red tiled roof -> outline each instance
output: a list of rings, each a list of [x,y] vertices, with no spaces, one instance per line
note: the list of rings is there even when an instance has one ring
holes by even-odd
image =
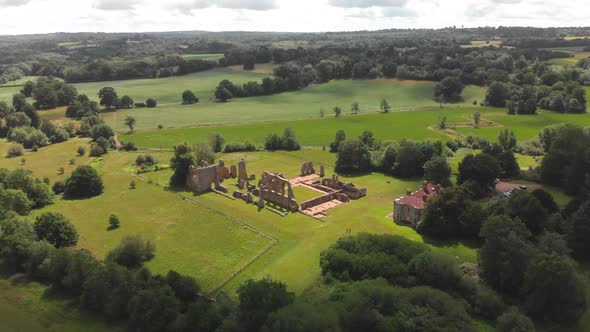
[[[405,205],[409,205],[415,208],[420,209],[425,208],[426,204],[424,197],[426,196],[428,198],[436,195],[436,188],[428,183],[427,187],[429,192],[425,192],[422,186],[415,192],[408,196],[403,197],[398,200],[399,203]]]

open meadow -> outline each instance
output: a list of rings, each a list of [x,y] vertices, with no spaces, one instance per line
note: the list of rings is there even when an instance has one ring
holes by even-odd
[[[564,66],[568,65],[575,66],[579,59],[589,58],[590,56],[590,52],[582,52],[568,51],[562,50],[562,52],[569,53],[573,55],[573,57],[567,58],[560,58],[549,60],[551,64]]]
[[[193,143],[207,140],[211,133],[221,133],[228,142],[240,142],[249,141],[260,146],[270,133],[281,133],[284,128],[291,128],[295,130],[298,140],[305,146],[327,146],[332,141],[337,130],[344,129],[349,138],[356,137],[366,130],[372,131],[376,138],[386,141],[395,141],[403,139],[422,140],[447,140],[455,137],[431,128],[439,123],[441,117],[446,116],[449,127],[456,123],[469,123],[474,112],[481,112],[482,118],[496,122],[495,126],[480,128],[459,127],[454,130],[460,135],[482,136],[495,141],[501,129],[510,129],[515,132],[518,140],[532,139],[544,127],[558,123],[573,123],[590,127],[590,114],[562,114],[541,110],[538,115],[513,116],[506,114],[504,109],[479,107],[445,107],[441,109],[437,108],[393,112],[386,114],[347,115],[336,118],[331,114],[323,118],[238,125],[216,126],[139,131],[134,133],[121,135],[120,140],[135,142],[138,146],[148,148],[170,148],[175,145],[185,142]]]

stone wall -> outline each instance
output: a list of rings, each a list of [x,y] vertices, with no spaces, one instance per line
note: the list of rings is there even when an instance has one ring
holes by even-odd
[[[189,167],[189,174],[187,178],[187,186],[191,189],[197,192],[204,192],[210,190],[213,184],[217,188],[221,187],[221,184],[218,178],[218,165],[211,165],[213,166],[200,167],[196,168],[192,166]]]
[[[267,200],[280,206],[295,212],[299,210],[299,205],[296,200],[290,182],[280,174],[264,172],[259,182],[257,190],[253,191],[254,194],[258,194],[262,199]]]
[[[397,222],[409,225],[415,228],[420,219],[422,214],[422,210],[406,204],[401,204],[398,200],[394,200],[394,215],[393,219]]]

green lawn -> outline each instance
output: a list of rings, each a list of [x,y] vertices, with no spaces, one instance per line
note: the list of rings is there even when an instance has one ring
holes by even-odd
[[[569,51],[559,50],[562,52],[569,53],[574,55],[574,57],[570,58],[559,58],[550,60],[550,63],[557,65],[563,66],[570,65],[572,66],[576,65],[577,61],[580,59],[586,58],[590,57],[590,52],[579,52]]]
[[[224,54],[183,54],[182,57],[187,60],[194,60],[196,59],[201,60],[205,60],[216,61],[224,57]]]
[[[495,142],[500,131],[507,128],[513,130],[519,140],[532,138],[543,128],[551,124],[567,122],[586,126],[590,126],[590,114],[573,115],[569,114],[559,114],[547,111],[535,116],[510,116],[504,113],[504,109],[480,108],[445,107],[422,110],[395,112],[387,114],[349,115],[338,118],[333,116],[304,120],[222,126],[210,126],[142,131],[121,136],[122,141],[133,141],[140,147],[167,148],[186,142],[192,143],[206,141],[211,133],[219,132],[225,137],[227,142],[241,142],[248,141],[261,145],[269,134],[275,132],[279,133],[288,127],[294,129],[301,144],[305,146],[328,146],[338,129],[344,129],[348,137],[357,137],[365,130],[371,130],[379,140],[391,140],[411,139],[416,140],[446,140],[452,138],[439,131],[430,130],[429,126],[437,124],[441,116],[446,116],[448,123],[468,121],[466,117],[477,111],[481,112],[483,117],[498,123],[502,126],[482,128],[459,128],[455,130],[464,135],[484,136]]]
[[[105,185],[105,192],[98,197],[84,200],[64,200],[57,196],[54,204],[41,211],[34,211],[34,216],[46,211],[61,212],[73,221],[80,234],[79,247],[87,249],[101,258],[118,244],[124,235],[138,234],[156,243],[157,249],[156,258],[147,265],[158,273],[165,273],[171,269],[196,277],[205,290],[211,290],[218,286],[230,275],[271,244],[271,239],[251,231],[223,214],[223,210],[217,210],[186,201],[174,193],[136,179],[137,188],[133,190],[129,189],[130,183],[134,178],[124,170],[134,161],[138,154],[111,152],[100,162],[93,163],[102,175]],[[88,146],[87,140],[73,140],[44,148],[35,153],[30,152],[25,155],[26,162],[24,167],[32,168],[36,177],[49,177],[52,183],[58,180],[63,180],[78,165],[91,163],[89,157],[74,157],[78,146]],[[113,231],[108,231],[108,218],[111,213],[117,214],[121,220],[122,227]],[[20,158],[12,159],[0,158],[0,167],[12,169],[21,166]],[[156,155],[157,159],[167,162],[170,155]],[[5,151],[9,144],[3,141],[0,145],[0,151]],[[65,175],[59,175],[56,170],[63,166],[66,170]],[[68,165],[71,158],[76,159],[76,165]]]
[[[8,103],[11,104],[13,95],[20,92],[21,87],[19,86],[13,86],[7,85],[9,86],[0,86],[0,101],[3,101]]]
[[[562,114],[544,110],[539,110],[540,114],[534,115],[528,115],[512,116],[504,113],[488,114],[482,114],[484,118],[501,124],[504,127],[491,127],[475,129],[476,128],[460,128],[456,130],[463,135],[470,135],[486,137],[491,140],[496,140],[500,131],[507,128],[514,131],[518,140],[524,140],[534,137],[543,128],[550,125],[560,123],[571,123],[583,126],[590,126],[590,114]]]
[[[218,69],[191,75],[160,79],[76,84],[80,93],[95,96],[99,89],[105,86],[113,86],[120,95],[128,94],[137,101],[142,101],[149,97],[155,97],[160,105],[153,109],[140,109],[120,110],[115,118],[115,113],[105,114],[105,119],[114,126],[116,130],[125,130],[123,123],[125,117],[130,114],[137,119],[137,129],[154,129],[160,124],[166,127],[178,127],[246,123],[295,119],[316,118],[320,117],[320,109],[324,109],[326,116],[331,116],[333,107],[340,106],[345,113],[349,113],[350,105],[355,101],[360,102],[361,113],[378,112],[380,100],[386,97],[394,110],[439,106],[432,98],[434,83],[425,81],[371,80],[340,80],[308,87],[303,90],[262,97],[240,98],[224,103],[213,101],[213,91],[221,79],[228,79],[238,83],[254,80],[258,81],[267,76],[273,65],[259,65],[255,71],[245,71],[235,67]],[[465,101],[459,105],[471,105],[473,100],[481,100],[485,93],[485,88],[469,86],[464,91]],[[180,105],[181,92],[190,88],[201,100],[197,105]]]
[[[128,95],[133,98],[136,102],[143,101],[149,98],[155,98],[162,109],[166,106],[180,105],[182,101],[181,94],[188,89],[192,91],[202,100],[198,106],[211,103],[211,99],[215,88],[221,80],[226,79],[232,80],[235,83],[244,83],[251,80],[260,80],[267,76],[251,71],[245,71],[238,67],[228,67],[226,68],[218,68],[193,74],[154,79],[142,79],[118,81],[106,81],[86,83],[79,83],[75,85],[80,94],[86,94],[91,98],[98,100],[97,94],[100,89],[107,86],[115,88],[119,96]],[[137,111],[144,111],[143,108]]]

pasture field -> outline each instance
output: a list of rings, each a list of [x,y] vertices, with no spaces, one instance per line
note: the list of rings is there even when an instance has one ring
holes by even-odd
[[[498,40],[487,41],[483,40],[477,40],[475,41],[470,41],[470,44],[462,45],[460,46],[463,48],[474,48],[485,47],[489,46],[500,47],[502,43],[502,41]]]
[[[550,62],[551,63],[555,65],[565,66],[569,65],[573,66],[576,65],[577,61],[581,59],[590,57],[590,52],[584,52],[564,51],[562,49],[562,53],[563,52],[569,53],[575,56],[571,58],[563,58],[551,59]]]
[[[22,78],[14,81],[7,82],[1,85],[0,86],[0,87],[13,86],[20,86],[27,82],[28,81],[34,81],[40,77],[38,76],[26,76]]]
[[[118,244],[124,235],[138,234],[155,242],[157,247],[157,257],[147,265],[155,272],[164,273],[171,269],[195,276],[206,290],[211,290],[271,243],[270,239],[248,229],[215,210],[185,201],[175,193],[141,181],[123,170],[134,161],[138,154],[111,152],[102,160],[93,163],[102,175],[105,185],[105,192],[99,197],[83,200],[64,200],[57,196],[54,204],[41,211],[35,211],[34,216],[47,211],[62,213],[72,220],[80,234],[79,247],[87,249],[101,258]],[[43,148],[35,153],[27,153],[25,166],[20,166],[20,158],[10,159],[0,157],[0,167],[12,169],[19,167],[27,167],[34,170],[35,177],[49,177],[52,183],[65,179],[77,165],[90,163],[91,159],[84,157],[74,157],[76,149],[79,145],[85,145],[88,141],[75,139],[64,143]],[[108,232],[108,218],[111,213],[117,214],[121,220],[122,228]],[[129,189],[130,183],[134,178],[138,187],[134,190]],[[65,175],[59,175],[56,170],[60,167],[66,168]],[[170,155],[156,156],[166,163]],[[0,146],[3,152],[7,149],[8,143],[3,142]],[[69,165],[70,158],[76,158],[76,165]]]
[[[539,110],[537,115],[520,115],[516,116],[498,112],[487,114],[482,112],[482,117],[503,125],[503,127],[469,128],[457,128],[456,131],[463,135],[470,135],[486,137],[491,140],[495,140],[501,130],[507,128],[513,130],[518,140],[523,140],[531,138],[538,134],[541,129],[552,124],[565,123],[570,123],[586,127],[590,126],[590,114],[562,114],[544,110]]]
[[[434,82],[422,81],[405,81],[381,79],[377,80],[339,80],[308,87],[302,90],[274,95],[246,98],[238,98],[225,103],[213,101],[214,90],[221,79],[229,79],[237,83],[253,80],[259,81],[266,76],[263,71],[273,65],[264,65],[252,72],[244,71],[236,67],[213,70],[192,75],[159,79],[77,84],[79,92],[94,97],[100,88],[107,86],[113,86],[120,96],[127,94],[137,101],[141,101],[153,96],[159,101],[158,108],[149,109],[143,108],[117,111],[117,113],[105,113],[104,118],[117,130],[125,130],[124,119],[129,114],[137,119],[137,129],[154,129],[160,124],[166,127],[178,127],[261,122],[313,118],[320,117],[320,109],[324,110],[326,116],[330,116],[334,106],[340,106],[344,113],[349,113],[350,105],[355,101],[359,102],[362,113],[378,112],[381,99],[387,98],[393,110],[439,106],[433,99]],[[485,87],[468,86],[464,92],[465,102],[458,105],[466,106],[483,99],[485,95]],[[193,105],[180,105],[181,95],[185,89],[191,89],[202,100],[198,103]]]
[[[194,92],[196,96],[201,99],[200,103],[194,106],[198,106],[212,102],[214,90],[220,81],[224,79],[229,79],[237,83],[243,83],[253,80],[259,81],[266,76],[257,73],[253,71],[245,71],[237,67],[228,67],[226,68],[218,68],[202,72],[192,74],[153,79],[142,79],[118,81],[106,81],[74,84],[80,94],[86,94],[93,99],[98,100],[97,94],[100,89],[107,86],[115,88],[119,96],[128,95],[137,102],[142,102],[149,98],[155,98],[158,102],[159,106],[172,105],[180,105],[182,101],[181,94],[188,89]]]
[[[216,61],[224,57],[224,54],[184,54],[180,55],[186,60],[203,60]]]
[[[337,130],[344,129],[348,137],[357,137],[365,130],[371,130],[379,140],[391,140],[411,139],[416,140],[447,140],[453,137],[429,128],[438,123],[441,116],[447,116],[447,124],[470,122],[468,118],[476,111],[480,112],[483,118],[496,122],[499,126],[480,128],[458,128],[454,130],[462,135],[483,136],[495,141],[500,131],[507,128],[513,130],[519,140],[531,139],[543,128],[551,124],[568,122],[590,127],[590,114],[561,114],[540,110],[540,114],[531,116],[509,116],[504,109],[480,107],[445,107],[420,110],[393,112],[388,114],[348,115],[335,118],[331,113],[324,118],[303,120],[221,126],[210,126],[143,131],[121,135],[120,139],[124,141],[134,141],[138,146],[153,148],[170,148],[175,145],[185,142],[193,143],[207,140],[211,133],[221,133],[228,142],[240,142],[249,141],[255,144],[262,145],[266,136],[274,132],[280,134],[285,127],[294,129],[301,144],[305,146],[328,146],[333,139]]]
[[[11,104],[13,95],[20,92],[21,87],[19,86],[14,86],[10,85],[8,86],[0,86],[0,101],[3,101],[7,103]]]
[[[564,37],[565,40],[569,40],[586,39],[590,39],[590,36],[568,36]]]

